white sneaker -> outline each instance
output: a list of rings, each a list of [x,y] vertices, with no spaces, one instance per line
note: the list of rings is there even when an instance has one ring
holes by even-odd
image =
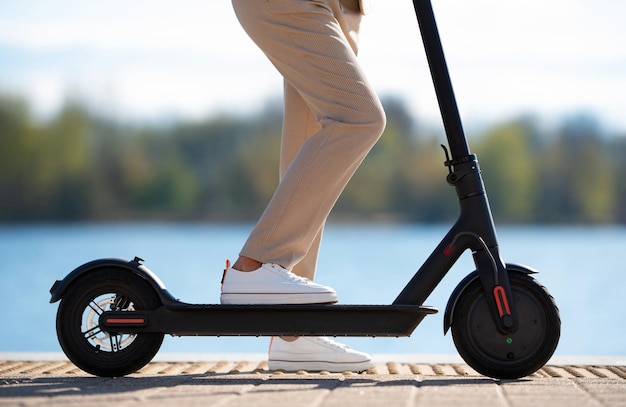
[[[270,344],[268,363],[270,371],[279,369],[289,371],[305,370],[310,371],[322,371],[335,372],[352,371],[359,372],[369,369],[374,366],[368,354],[353,350],[344,345],[331,340],[325,337],[300,337],[293,341],[286,341],[278,337],[272,337]]]
[[[242,272],[229,267],[225,271],[222,283],[221,304],[307,304],[334,303],[338,301],[337,294],[332,288],[314,283],[308,279],[300,277],[278,265],[272,264],[263,264],[259,269],[249,272]]]

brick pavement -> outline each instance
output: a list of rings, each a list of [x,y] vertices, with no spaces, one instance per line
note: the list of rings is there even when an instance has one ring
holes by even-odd
[[[294,373],[268,372],[266,362],[225,360],[190,362],[152,362],[136,374],[121,378],[101,378],[87,375],[66,361],[40,361],[6,360],[0,362],[0,406],[101,406],[114,404],[118,406],[171,406],[186,407],[197,406],[301,406],[306,407],[357,406],[516,406],[531,407],[550,406],[626,406],[626,367],[618,365],[548,365],[529,377],[510,381],[497,381],[480,375],[463,363],[419,363],[396,361],[377,363],[374,369],[359,374],[347,372],[341,374],[300,372]]]

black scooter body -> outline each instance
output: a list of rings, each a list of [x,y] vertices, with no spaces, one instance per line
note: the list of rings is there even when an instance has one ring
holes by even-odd
[[[287,335],[318,336],[323,335],[342,336],[409,337],[425,316],[439,312],[436,308],[426,306],[402,305],[237,305],[189,304],[175,299],[155,273],[142,264],[142,259],[136,257],[131,261],[120,259],[100,259],[83,264],[71,272],[62,280],[57,280],[52,287],[50,304],[60,301],[73,282],[96,270],[110,268],[123,269],[140,277],[149,283],[158,295],[163,305],[155,310],[141,312],[131,318],[126,311],[120,312],[106,311],[100,318],[100,326],[105,330],[111,331],[130,330],[137,333],[146,332],[167,333],[176,336],[264,336]],[[448,331],[452,322],[452,316],[457,300],[471,283],[480,277],[475,271],[461,281],[453,292],[448,302],[444,316],[444,334]],[[539,273],[523,265],[507,264],[507,270],[513,270],[526,274]],[[138,322],[137,318],[143,318],[143,322]],[[109,320],[118,321],[112,324]],[[133,323],[126,322],[130,319]]]
[[[142,260],[101,259],[84,264],[53,285],[51,302],[62,300],[57,317],[57,331],[61,345],[70,359],[84,370],[103,376],[123,375],[142,367],[158,350],[161,342],[154,335],[195,336],[266,336],[285,335],[308,336],[409,336],[426,315],[437,313],[437,309],[422,305],[465,250],[472,252],[476,269],[461,281],[450,297],[444,317],[444,334],[451,326],[455,343],[461,355],[474,369],[486,375],[499,378],[517,378],[535,371],[545,364],[556,348],[560,334],[560,316],[554,301],[545,288],[529,276],[537,272],[529,267],[504,263],[501,258],[492,216],[476,156],[470,153],[462,127],[430,0],[413,0],[446,132],[451,156],[445,146],[447,182],[456,189],[461,212],[457,221],[391,305],[235,305],[189,304],[177,300],[154,273],[142,264]],[[153,298],[135,309],[123,294],[115,294],[111,300],[92,299],[88,306],[81,294],[91,284],[114,287],[112,294],[125,290],[124,283],[119,281],[127,272],[136,287],[148,285],[148,294],[144,288],[128,291],[137,296],[146,295]],[[123,352],[141,352],[141,344],[133,348],[126,336],[141,338],[150,343],[150,350],[133,361]],[[84,307],[91,321],[86,331],[80,326],[74,326],[72,320],[85,319],[71,309],[76,306]],[[104,334],[110,346],[97,337]],[[107,346],[110,353],[102,352],[102,346]],[[115,275],[117,280],[111,280],[107,274]],[[94,289],[94,297],[101,292]],[[522,311],[518,314],[518,301]]]
[[[73,282],[94,271],[113,268],[123,269],[140,277],[149,283],[158,295],[163,305],[154,310],[129,313],[125,311],[106,311],[100,317],[100,328],[111,332],[128,331],[135,333],[166,333],[178,336],[264,336],[285,335],[318,336],[323,335],[346,336],[409,336],[426,315],[437,313],[437,309],[412,305],[237,305],[191,304],[176,300],[154,273],[142,264],[142,260],[136,257],[132,262],[120,259],[102,259],[89,262],[77,268],[61,281],[56,281],[51,290],[51,303],[62,299],[66,290]]]

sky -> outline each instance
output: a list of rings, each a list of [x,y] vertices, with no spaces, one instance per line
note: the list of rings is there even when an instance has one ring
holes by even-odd
[[[200,119],[212,114],[257,111],[269,100],[281,100],[282,79],[240,28],[228,0],[109,0],[105,2],[69,0],[0,0],[0,92],[18,93],[26,98],[37,115],[52,115],[69,99],[79,99],[114,118],[136,120]],[[557,120],[583,112],[591,114],[612,131],[626,132],[626,23],[626,0],[432,0],[461,115],[464,121],[477,124],[503,121],[522,114],[532,114],[548,120]],[[415,117],[428,122],[441,122],[411,0],[375,0],[375,11],[363,20],[359,58],[380,96],[394,95],[404,99]]]

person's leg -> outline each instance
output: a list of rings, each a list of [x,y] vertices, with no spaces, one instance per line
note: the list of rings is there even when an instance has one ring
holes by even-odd
[[[234,270],[253,269],[264,263],[276,263],[308,277],[313,277],[319,244],[324,222],[339,195],[362,160],[381,134],[385,123],[384,112],[375,94],[365,79],[356,60],[356,39],[361,15],[351,11],[345,13],[337,0],[286,1],[260,0],[234,0],[233,4],[243,26],[284,76],[286,83],[286,117],[289,113],[283,136],[283,150],[281,156],[281,182],[272,200],[244,247]],[[325,338],[292,338],[273,338],[269,353],[269,369],[299,369],[335,371],[368,369],[373,366],[369,355],[349,349]],[[264,270],[268,265],[264,264],[258,270]]]
[[[309,136],[319,132],[321,128],[313,111],[295,88],[285,81],[284,86],[284,117],[281,144],[280,167],[280,179],[282,179],[288,168]],[[340,26],[354,53],[358,55],[358,39],[361,20],[361,14],[359,8],[358,0],[342,0],[341,2],[344,7],[344,11],[338,21]],[[292,268],[292,272],[297,275],[312,280],[314,279],[319,251],[323,233],[324,225],[322,225],[304,258]]]
[[[287,1],[234,0],[235,9],[242,24],[250,36],[266,54],[292,87],[298,92],[314,114],[319,127],[318,131],[307,138],[286,170],[273,198],[241,251],[242,256],[264,263],[274,263],[290,270],[303,259],[310,250],[335,202],[358,166],[382,133],[385,122],[384,113],[379,101],[360,68],[351,45],[339,22],[345,18],[338,0],[318,1],[291,0]]]
[[[282,180],[290,165],[297,155],[301,148],[309,137],[321,130],[314,113],[297,90],[286,81],[284,82],[284,111],[283,128],[281,141],[280,164],[280,179]],[[293,267],[291,271],[298,276],[304,277],[310,280],[314,279],[319,249],[323,232],[323,225],[322,225],[304,258]]]

